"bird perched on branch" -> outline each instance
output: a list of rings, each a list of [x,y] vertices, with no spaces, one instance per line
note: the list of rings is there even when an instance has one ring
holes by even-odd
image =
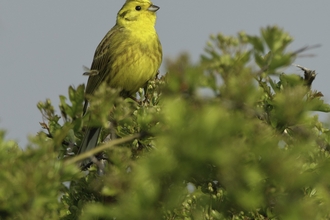
[[[127,0],[118,13],[115,26],[107,33],[96,49],[91,67],[84,75],[89,75],[85,93],[90,96],[97,90],[100,85],[104,83],[109,87],[122,89],[122,94],[129,96],[133,95],[137,92],[139,88],[144,87],[149,80],[155,77],[162,61],[162,48],[157,34],[155,29],[156,17],[156,12],[160,8],[148,0]],[[85,152],[96,147],[101,128],[99,127],[92,127],[87,130],[80,146],[78,154]],[[89,101],[85,98],[84,113],[85,114]]]

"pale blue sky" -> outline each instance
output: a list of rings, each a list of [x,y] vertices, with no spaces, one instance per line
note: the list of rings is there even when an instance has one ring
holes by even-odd
[[[82,66],[90,66],[95,48],[108,30],[114,25],[116,14],[125,0],[101,0],[95,1],[79,0],[61,1],[24,0],[10,1],[1,1],[0,14],[0,65],[1,69],[0,92],[0,129],[7,130],[6,138],[17,140],[22,148],[27,142],[27,135],[37,133],[40,129],[39,123],[42,118],[36,106],[36,102],[50,98],[57,107],[59,95],[67,95],[67,89],[70,84],[76,86],[86,82],[87,78],[82,75],[83,71]],[[200,1],[188,0],[153,0],[154,4],[160,6],[158,13],[157,29],[162,43],[165,57],[175,56],[182,51],[190,52],[194,60],[198,59],[204,48],[210,34],[221,32],[226,35],[234,34],[242,30],[252,34],[259,34],[260,27],[276,24],[289,32],[296,39],[290,49],[295,50],[308,45],[321,44],[322,47],[309,51],[317,56],[310,58],[300,58],[295,62],[301,65],[317,71],[318,75],[313,85],[315,89],[322,91],[326,100],[330,101],[330,92],[328,84],[330,80],[329,62],[330,40],[330,1],[284,0],[269,1],[263,0],[235,1],[209,0]],[[292,72],[296,69],[288,69]]]

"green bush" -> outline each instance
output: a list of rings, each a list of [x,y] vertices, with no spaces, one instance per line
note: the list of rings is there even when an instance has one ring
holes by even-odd
[[[315,112],[330,112],[330,106],[322,101],[322,92],[310,90],[316,72],[302,67],[300,73],[283,73],[284,69],[292,64],[298,54],[307,48],[290,53],[287,49],[293,39],[285,32],[276,26],[261,29],[261,36],[252,36],[241,32],[236,37],[219,34],[210,38],[205,53],[198,63],[192,63],[186,53],[173,60],[165,60],[167,74],[150,82],[145,90],[139,90],[139,102],[119,97],[119,91],[102,86],[93,97],[87,114],[83,117],[84,86],[70,87],[68,98],[60,96],[61,117],[57,115],[50,101],[37,103],[44,118],[43,132],[32,138],[30,146],[22,152],[13,142],[4,140],[4,133],[0,134],[0,154],[2,171],[0,175],[0,216],[7,219],[202,219],[330,219],[330,184],[329,131],[319,120]],[[75,156],[87,126],[100,126],[104,127],[100,140],[100,147],[89,153]],[[96,162],[85,171],[80,171],[79,161],[89,157]]]

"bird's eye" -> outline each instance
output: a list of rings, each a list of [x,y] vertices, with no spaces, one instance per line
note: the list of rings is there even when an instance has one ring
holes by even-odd
[[[141,6],[137,6],[134,8],[138,11],[142,10],[141,9]]]

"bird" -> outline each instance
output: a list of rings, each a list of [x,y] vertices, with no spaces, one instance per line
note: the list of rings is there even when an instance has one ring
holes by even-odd
[[[126,94],[126,96],[133,96],[140,88],[145,86],[149,80],[155,78],[162,62],[162,47],[155,29],[156,19],[156,12],[160,9],[149,0],[127,0],[117,14],[116,24],[110,29],[96,48],[93,60],[90,68],[83,75],[89,75],[85,91],[85,95],[93,95],[98,88],[103,83],[112,88],[119,88],[122,92],[119,94]],[[101,127],[89,127],[86,131],[77,154],[83,153],[96,147],[101,129]],[[88,107],[88,101],[86,97],[83,109],[84,116]],[[80,164],[83,166],[91,160],[86,160]]]

